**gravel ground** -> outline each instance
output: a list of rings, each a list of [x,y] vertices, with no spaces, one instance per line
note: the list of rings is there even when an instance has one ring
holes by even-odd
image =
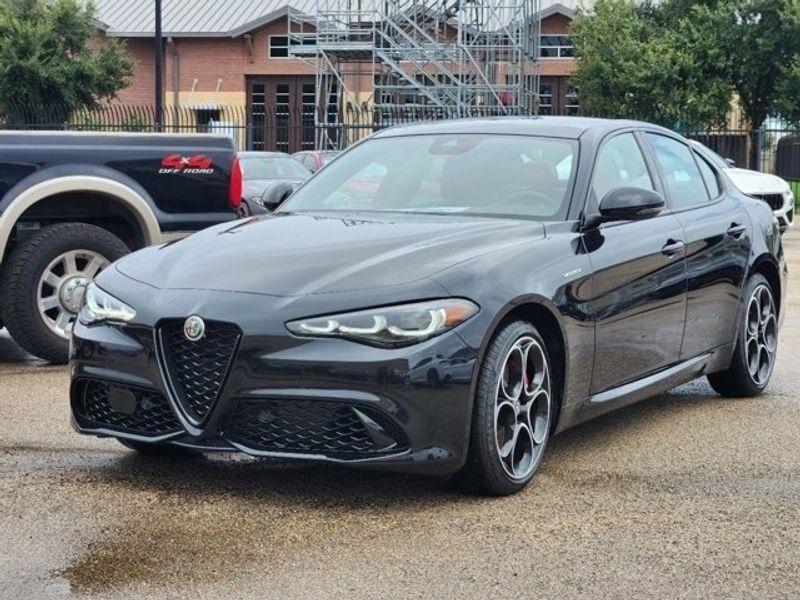
[[[800,378],[800,293],[793,269],[787,315],[780,339],[779,361],[768,394],[756,399],[736,400],[717,397],[701,380],[556,436],[539,474],[525,492],[511,498],[491,499],[463,496],[442,480],[298,466],[226,457],[167,460],[142,459],[113,441],[78,436],[69,428],[66,369],[38,365],[0,334],[0,598],[412,598],[448,597],[503,598],[800,598],[800,403],[796,391]],[[800,264],[800,231],[786,236],[790,266]]]

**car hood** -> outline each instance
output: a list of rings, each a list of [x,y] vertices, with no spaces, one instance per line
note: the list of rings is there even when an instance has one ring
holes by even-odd
[[[745,169],[736,168],[732,168],[725,171],[739,190],[748,195],[757,194],[778,194],[786,192],[790,189],[787,183],[779,177],[773,175]]]
[[[296,296],[317,293],[346,292],[403,285],[430,277],[437,272],[490,252],[543,237],[544,225],[536,221],[490,218],[395,214],[380,217],[280,214],[248,219],[207,229],[179,241],[139,251],[115,263],[117,271],[133,279],[161,289],[205,289],[234,291],[282,296]]]

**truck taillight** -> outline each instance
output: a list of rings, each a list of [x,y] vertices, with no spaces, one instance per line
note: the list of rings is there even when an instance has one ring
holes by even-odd
[[[231,171],[229,193],[229,203],[232,208],[236,210],[240,207],[242,202],[243,182],[243,175],[240,160],[237,156],[232,163]]]

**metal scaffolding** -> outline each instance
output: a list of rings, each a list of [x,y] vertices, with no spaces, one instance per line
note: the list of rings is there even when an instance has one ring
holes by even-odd
[[[317,0],[313,14],[290,11],[289,26],[290,54],[308,61],[316,67],[318,119],[326,120],[347,110],[374,110],[377,119],[395,114],[429,114],[438,111],[449,116],[535,113],[538,81],[539,0]]]

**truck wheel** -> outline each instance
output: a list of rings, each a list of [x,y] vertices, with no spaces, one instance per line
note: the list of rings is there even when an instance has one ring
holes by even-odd
[[[0,286],[4,291],[2,311],[2,318],[12,338],[27,352],[53,363],[65,363],[68,359],[69,338],[74,320],[80,308],[85,287],[101,270],[130,251],[120,239],[102,228],[82,223],[62,223],[43,228],[37,233],[21,242],[12,252],[3,270]]]

